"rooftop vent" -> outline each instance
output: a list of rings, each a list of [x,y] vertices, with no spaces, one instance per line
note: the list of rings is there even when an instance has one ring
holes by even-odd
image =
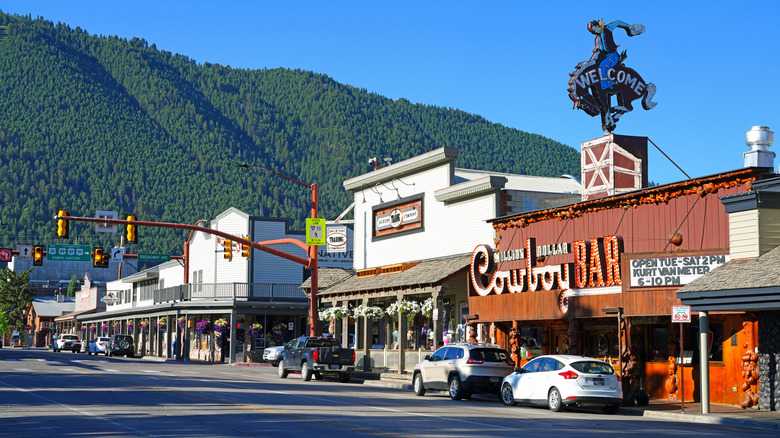
[[[745,133],[745,143],[749,146],[750,151],[743,153],[744,163],[744,167],[763,167],[774,168],[774,163],[775,153],[767,150],[773,143],[774,132],[769,130],[767,126],[753,126],[750,130]]]

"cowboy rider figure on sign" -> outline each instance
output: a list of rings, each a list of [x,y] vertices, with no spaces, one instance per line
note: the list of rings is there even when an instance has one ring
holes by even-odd
[[[637,72],[623,64],[627,56],[625,51],[619,54],[613,38],[613,30],[620,28],[625,30],[628,36],[632,37],[644,33],[645,29],[641,24],[630,25],[622,21],[614,21],[605,25],[603,20],[588,22],[587,29],[595,35],[595,48],[590,59],[577,64],[575,72],[570,73],[569,88],[569,96],[574,102],[574,108],[581,109],[591,116],[601,115],[602,130],[612,132],[615,128],[617,122],[622,115],[633,110],[632,101],[641,97],[644,110],[650,110],[658,104],[652,101],[656,90],[655,84],[645,82]],[[612,97],[615,97],[616,105],[612,105]]]

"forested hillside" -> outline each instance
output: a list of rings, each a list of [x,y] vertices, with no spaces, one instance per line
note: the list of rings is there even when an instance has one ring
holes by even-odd
[[[96,209],[133,213],[140,220],[189,223],[212,218],[232,205],[252,215],[292,218],[294,229],[301,229],[309,208],[309,190],[260,170],[245,170],[234,167],[241,162],[272,169],[307,183],[320,184],[320,217],[334,218],[352,202],[342,187],[343,180],[366,172],[369,157],[392,157],[396,162],[446,145],[462,149],[457,165],[461,167],[546,176],[579,175],[579,152],[549,139],[495,124],[461,111],[390,99],[334,81],[325,75],[283,69],[248,70],[192,61],[186,56],[163,51],[144,40],[90,35],[87,31],[64,24],[0,13],[0,222],[0,245],[12,248],[19,244],[43,244],[56,241],[53,216],[62,207],[75,216],[94,216]],[[186,231],[140,228],[140,242],[129,251],[181,253]],[[120,236],[94,232],[92,224],[72,223],[70,243],[115,246]]]

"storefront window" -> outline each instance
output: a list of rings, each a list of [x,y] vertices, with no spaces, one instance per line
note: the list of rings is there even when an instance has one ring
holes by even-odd
[[[541,346],[541,333],[543,332],[543,328],[533,327],[535,328],[520,328],[520,333],[518,341],[518,345],[520,346],[520,355],[522,359],[529,360],[535,357],[542,355],[543,353]]]
[[[668,325],[656,325],[652,326],[651,335],[651,350],[650,361],[666,361],[669,356],[668,346],[669,340],[669,329]]]

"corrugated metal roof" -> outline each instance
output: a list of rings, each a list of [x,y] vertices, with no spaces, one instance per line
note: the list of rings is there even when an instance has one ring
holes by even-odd
[[[67,302],[57,302],[55,297],[34,297],[32,304],[36,314],[40,317],[57,317],[69,312],[73,312],[75,308],[75,303],[72,298],[66,298]]]

